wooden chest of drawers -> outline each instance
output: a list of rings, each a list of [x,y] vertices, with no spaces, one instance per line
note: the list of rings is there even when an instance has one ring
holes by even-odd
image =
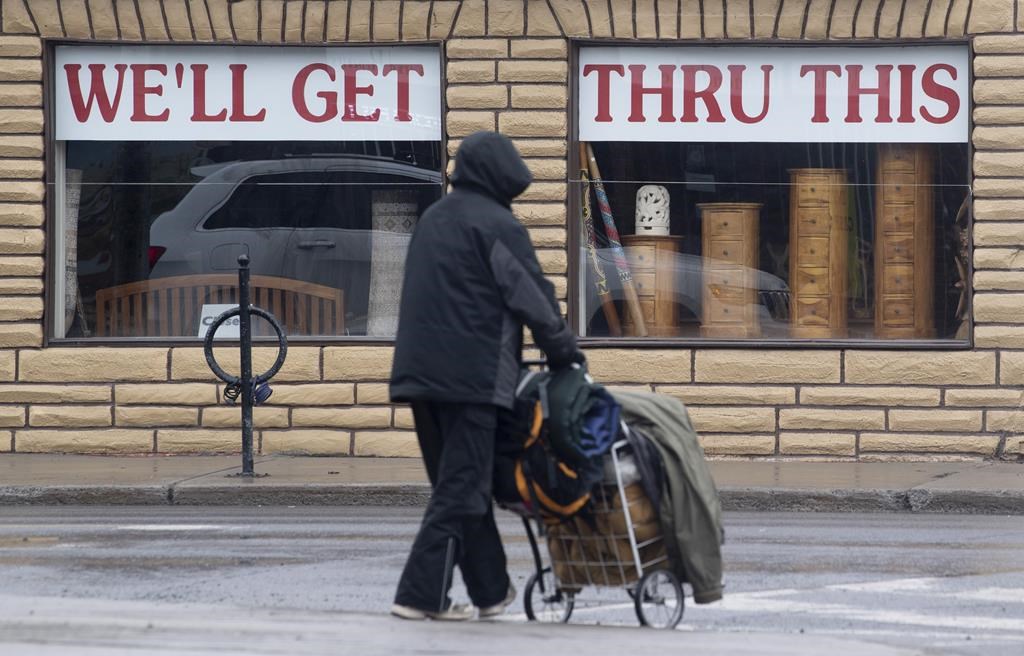
[[[622,241],[648,332],[651,337],[674,337],[680,334],[677,315],[675,294],[676,256],[683,237],[673,236],[657,236],[623,235]],[[622,314],[624,334],[635,334],[629,311]]]
[[[702,300],[701,335],[705,337],[732,338],[759,337],[761,332],[757,308],[757,276],[759,245],[758,238],[761,203],[704,203],[697,206],[701,214],[702,226],[703,285]]]
[[[934,223],[933,154],[927,145],[884,144],[879,146],[875,199],[875,337],[888,339],[933,337],[935,333],[934,318],[934,264],[935,250]]]
[[[847,336],[847,324],[848,200],[847,177],[845,169],[795,169],[790,171],[791,180],[790,217],[790,239],[791,335],[798,338],[841,338]]]

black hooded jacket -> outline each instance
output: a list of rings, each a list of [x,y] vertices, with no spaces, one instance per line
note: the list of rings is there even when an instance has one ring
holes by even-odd
[[[458,149],[451,181],[454,190],[429,208],[419,220],[411,240],[407,256],[390,388],[391,400],[398,402],[417,400],[491,404],[511,408],[521,362],[523,325],[529,327],[538,346],[543,350],[552,366],[568,363],[577,352],[576,341],[559,312],[552,284],[544,278],[527,232],[510,211],[510,202],[527,188],[533,178],[510,140],[494,132],[480,132],[466,138]]]

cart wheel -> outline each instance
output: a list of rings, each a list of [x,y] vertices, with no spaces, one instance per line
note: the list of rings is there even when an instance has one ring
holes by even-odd
[[[574,594],[556,589],[556,582],[550,567],[542,570],[540,576],[535,572],[527,581],[524,593],[524,600],[525,612],[529,620],[550,623],[567,623],[574,609]]]
[[[633,595],[636,614],[642,626],[671,629],[676,627],[681,620],[684,609],[684,595],[682,587],[674,574],[667,570],[656,570],[645,573],[638,583]]]

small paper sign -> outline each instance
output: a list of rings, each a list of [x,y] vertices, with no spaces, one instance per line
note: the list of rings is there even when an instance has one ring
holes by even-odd
[[[205,338],[209,329],[213,324],[217,317],[226,311],[239,307],[235,304],[203,304],[198,329],[198,337]],[[237,339],[240,337],[239,324],[239,318],[237,315],[230,318],[220,325],[213,339]]]

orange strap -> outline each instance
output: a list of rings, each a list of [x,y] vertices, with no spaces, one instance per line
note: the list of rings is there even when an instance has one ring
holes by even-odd
[[[577,473],[570,468],[562,462],[559,461],[558,464],[559,469],[567,476],[572,479],[577,479],[578,477]]]
[[[579,511],[589,500],[591,495],[588,493],[570,504],[566,505],[559,504],[546,495],[537,483],[533,481],[532,486],[533,493],[537,499],[546,509],[565,517],[570,517]],[[524,473],[521,460],[516,462],[515,471],[515,477],[517,489],[524,501],[531,499],[530,489]]]
[[[527,449],[535,443],[540,438],[541,430],[543,423],[543,414],[541,404],[538,400],[535,405],[533,421],[531,427],[529,437],[524,445],[524,449]]]

